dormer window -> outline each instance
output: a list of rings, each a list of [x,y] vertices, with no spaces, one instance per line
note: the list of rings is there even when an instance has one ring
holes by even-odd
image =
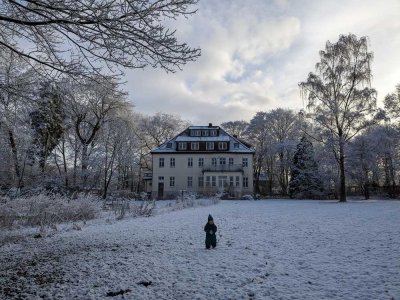
[[[214,150],[214,142],[207,142],[206,145],[206,150]]]
[[[178,147],[180,147],[177,149],[182,150],[186,150],[187,149],[187,145],[186,142],[180,142]]]
[[[191,150],[199,150],[199,142],[192,142],[191,145]]]
[[[166,148],[172,148],[172,143],[168,142],[170,143],[167,143]]]
[[[218,144],[219,150],[227,150],[227,142],[219,142]]]
[[[195,132],[195,136],[201,136],[201,130],[196,130]]]
[[[239,143],[235,142],[234,145],[234,149],[239,149]]]
[[[207,130],[202,130],[202,136],[209,136],[209,131]]]
[[[217,130],[213,129],[214,130],[210,130],[210,136],[217,136]]]

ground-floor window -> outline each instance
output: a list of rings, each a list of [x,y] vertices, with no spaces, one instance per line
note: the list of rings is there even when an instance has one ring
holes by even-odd
[[[210,187],[211,185],[211,180],[210,182],[211,177],[210,176],[206,176],[206,187]]]
[[[227,180],[227,176],[219,176],[218,179],[219,183],[219,187],[221,187],[221,188],[226,186]]]
[[[205,177],[202,176],[198,177],[198,185],[199,187],[203,187],[204,185],[204,178]]]
[[[212,176],[212,187],[216,187],[216,176]]]
[[[229,186],[232,187],[234,186],[234,176],[230,176],[230,179]]]
[[[248,188],[248,177],[243,177],[243,186],[244,188]]]
[[[193,177],[192,176],[188,176],[187,181],[187,185],[188,187],[192,187],[193,185]]]
[[[239,187],[240,185],[240,177],[238,176],[236,176],[236,187]]]
[[[175,177],[170,177],[170,187],[174,187],[175,185]]]

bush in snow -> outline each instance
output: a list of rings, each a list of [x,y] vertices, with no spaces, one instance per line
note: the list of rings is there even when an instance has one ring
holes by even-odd
[[[152,215],[155,207],[155,201],[134,201],[127,199],[114,199],[110,205],[111,209],[114,211],[117,220],[121,220],[128,216],[134,217],[143,216],[147,217]]]
[[[240,198],[243,200],[254,200],[253,196],[251,195],[244,195]]]
[[[26,198],[22,197],[13,199],[9,199],[4,203],[0,203],[0,227],[12,227],[17,225],[26,226],[51,226],[60,223],[69,222],[84,221],[95,218],[99,211],[99,204],[94,198],[88,197],[83,197],[72,200],[65,197],[40,194],[38,195]]]
[[[293,167],[291,173],[291,179],[289,185],[289,194],[291,198],[308,199],[312,199],[321,198],[323,195],[323,184],[320,177],[317,164],[314,158],[314,152],[312,143],[305,137],[303,137],[298,145],[294,156]]]

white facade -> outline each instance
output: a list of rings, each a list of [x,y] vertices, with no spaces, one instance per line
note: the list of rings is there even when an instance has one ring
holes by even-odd
[[[202,194],[212,194],[225,191],[234,197],[239,197],[245,194],[253,194],[253,160],[254,150],[237,139],[231,136],[218,126],[198,126],[194,127],[190,127],[181,134],[152,151],[152,163],[153,167],[152,186],[152,198],[173,198],[179,193],[183,191],[191,191]],[[210,134],[212,130],[217,130],[217,135],[212,131],[213,136],[201,136],[198,134]]]

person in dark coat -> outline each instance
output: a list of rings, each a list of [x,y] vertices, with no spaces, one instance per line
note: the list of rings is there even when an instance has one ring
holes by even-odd
[[[217,227],[214,223],[213,218],[210,214],[208,217],[208,221],[204,228],[204,230],[206,233],[206,240],[205,238],[206,249],[210,249],[210,247],[215,248],[216,246],[216,237]]]

